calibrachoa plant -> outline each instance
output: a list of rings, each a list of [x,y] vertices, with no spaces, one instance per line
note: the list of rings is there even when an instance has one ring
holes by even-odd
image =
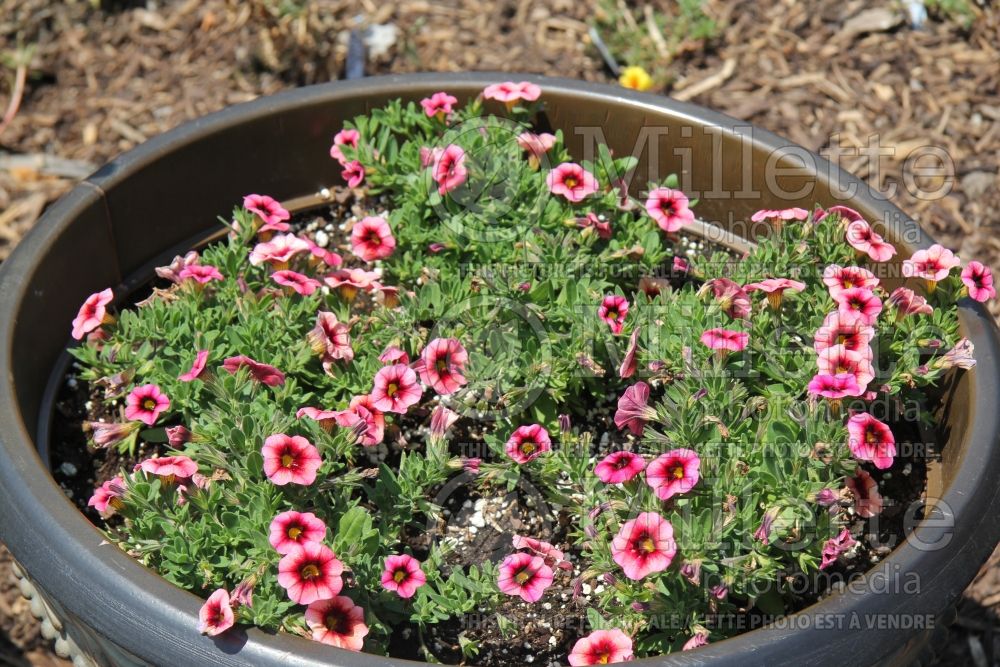
[[[444,91],[415,104],[391,103],[337,132],[329,152],[368,214],[352,218],[332,246],[307,233],[273,197],[249,194],[232,215],[229,239],[190,253],[157,270],[160,282],[135,308],[114,310],[110,288],[89,296],[71,325],[81,377],[103,388],[107,407],[118,419],[86,423],[94,447],[134,451],[139,438],[165,449],[98,487],[89,504],[108,519],[109,538],[167,579],[204,596],[199,630],[215,636],[241,623],[282,630],[346,649],[385,653],[394,627],[409,623],[419,629],[506,605],[566,604],[557,592],[595,585],[583,630],[564,656],[572,666],[616,662],[703,645],[733,632],[710,624],[712,614],[758,608],[772,614],[795,608],[789,578],[851,563],[861,539],[850,520],[882,512],[877,476],[897,465],[900,417],[874,408],[930,401],[925,392],[952,367],[971,368],[973,348],[957,334],[956,299],[995,297],[990,269],[937,246],[914,253],[893,273],[895,248],[850,208],[762,210],[752,217],[773,232],[743,258],[724,252],[691,254],[682,239],[697,203],[679,190],[676,177],[649,184],[637,200],[623,194],[622,177],[636,164],[601,147],[592,162],[571,157],[561,136],[538,131],[529,124],[545,98],[538,85],[509,82],[491,86],[465,107]],[[443,518],[435,497],[456,475],[471,479],[476,495],[501,497],[526,480],[545,495],[566,528],[559,534],[514,534],[501,558],[461,567],[448,562],[448,542],[413,540]],[[664,613],[681,621],[663,628]],[[469,457],[470,441],[484,454]]]

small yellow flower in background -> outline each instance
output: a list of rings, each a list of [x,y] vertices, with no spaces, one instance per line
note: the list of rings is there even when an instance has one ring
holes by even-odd
[[[645,69],[639,66],[630,66],[623,69],[618,82],[624,87],[642,91],[648,90],[652,87],[653,83],[651,76],[647,73]]]

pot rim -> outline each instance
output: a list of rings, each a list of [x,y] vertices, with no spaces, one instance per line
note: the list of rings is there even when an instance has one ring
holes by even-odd
[[[394,96],[454,88],[470,89],[513,78],[530,81],[588,104],[621,103],[656,114],[667,114],[695,125],[711,125],[730,131],[750,124],[695,105],[603,84],[525,74],[480,72],[391,75],[306,87],[256,99],[185,123],[112,160],[54,204],[0,268],[0,505],[0,531],[14,555],[44,592],[60,591],[56,601],[72,617],[79,618],[142,660],[195,664],[241,665],[258,664],[380,666],[426,664],[338,650],[281,633],[273,635],[256,628],[232,631],[216,639],[199,636],[196,627],[201,598],[171,584],[108,543],[64,494],[40,459],[20,413],[12,383],[13,331],[21,301],[31,298],[31,286],[18,277],[29,272],[51,241],[72,224],[76,214],[102,196],[105,185],[124,179],[173,150],[247,121],[313,105],[321,106],[372,92]],[[858,641],[853,631],[830,635],[820,625],[824,617],[866,618],[866,614],[939,614],[966,586],[993,547],[1000,530],[1000,488],[991,482],[1000,474],[1000,411],[988,408],[989,399],[1000,394],[1000,346],[995,321],[980,304],[965,300],[959,309],[963,330],[976,346],[977,368],[973,370],[971,396],[978,401],[965,436],[963,459],[937,510],[955,520],[950,547],[937,551],[919,551],[908,539],[865,575],[866,581],[898,582],[902,573],[915,572],[921,577],[919,594],[838,592],[790,616],[791,622],[748,632],[689,653],[644,659],[635,664],[664,665],[703,663],[744,665],[749,654],[757,662],[801,664],[832,657],[842,664],[852,660],[874,662],[894,648]],[[915,248],[927,247],[934,241],[892,204],[875,197],[866,184],[817,156],[815,178],[859,187],[851,202],[854,207],[885,213],[916,239]],[[770,150],[804,149],[754,125],[753,143]],[[944,535],[947,528],[925,520],[915,531],[927,544]],[[914,640],[917,631],[896,630],[892,636],[898,638]]]

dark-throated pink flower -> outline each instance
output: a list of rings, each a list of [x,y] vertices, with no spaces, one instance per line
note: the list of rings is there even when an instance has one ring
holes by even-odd
[[[376,408],[370,395],[360,395],[352,398],[349,405],[348,411],[354,413],[365,425],[365,429],[359,441],[362,446],[371,447],[379,444],[384,440],[385,426],[385,418],[383,412]]]
[[[103,483],[100,487],[96,488],[88,502],[88,506],[92,507],[104,517],[108,517],[114,514],[116,510],[120,509],[124,506],[121,499],[125,491],[125,484],[123,478],[119,475],[110,480]]]
[[[537,134],[530,132],[523,132],[517,138],[517,142],[521,149],[529,152],[529,163],[533,168],[537,168],[543,155],[544,155],[555,145],[556,139],[555,135],[548,133],[541,133]]]
[[[448,431],[455,422],[460,418],[459,414],[442,405],[437,405],[431,413],[430,434],[432,440],[440,441],[444,439]]]
[[[167,396],[163,393],[158,385],[152,384],[146,384],[132,390],[127,397],[125,413],[126,419],[143,422],[148,426],[152,426],[157,420],[160,414],[170,408],[170,402]]]
[[[330,152],[331,157],[335,159],[343,165],[346,165],[347,160],[341,149],[342,146],[347,146],[353,149],[357,149],[359,143],[360,135],[359,131],[355,129],[341,129],[334,137]]]
[[[609,484],[616,484],[630,481],[645,469],[646,463],[643,457],[633,452],[625,451],[618,451],[610,454],[601,460],[595,467],[595,474],[602,481]]]
[[[269,528],[269,543],[278,553],[284,555],[290,553],[295,547],[310,543],[319,543],[325,539],[327,532],[327,525],[313,513],[304,513],[292,510],[278,514],[271,522]]]
[[[822,325],[817,331],[814,337],[814,348],[817,353],[829,347],[840,345],[851,351],[870,354],[870,346],[875,334],[874,328],[862,320],[857,314],[849,312],[845,313],[835,311],[826,316]]]
[[[354,160],[349,162],[343,163],[343,168],[341,175],[349,188],[356,188],[360,186],[364,180],[366,173],[365,168],[359,160]]]
[[[694,221],[695,216],[689,207],[689,198],[679,190],[664,187],[660,187],[649,192],[645,205],[645,209],[647,213],[663,231],[670,233],[675,232]]]
[[[783,297],[783,293],[787,290],[794,292],[802,292],[806,287],[805,283],[785,278],[770,278],[758,282],[745,285],[743,289],[747,292],[757,291],[761,291],[766,294],[770,307],[775,310],[779,309],[781,305]]]
[[[565,553],[550,543],[533,537],[517,535],[512,536],[512,545],[514,549],[521,550],[526,550],[542,558],[547,566],[567,570],[573,570],[572,566],[566,558]]]
[[[190,458],[182,455],[155,457],[147,459],[138,464],[137,469],[159,477],[169,484],[178,479],[184,480],[193,476],[198,470],[197,464]]]
[[[220,588],[210,596],[200,609],[198,631],[209,636],[216,636],[232,627],[235,621],[230,598],[228,591]]]
[[[910,259],[903,261],[903,276],[908,277],[917,277],[935,283],[947,277],[952,269],[960,265],[960,260],[952,251],[938,244],[934,244],[928,248],[915,251]]]
[[[635,581],[654,573],[663,571],[669,566],[676,554],[677,548],[671,523],[655,512],[644,512],[622,525],[617,535],[613,538],[611,546],[612,558],[621,567],[628,578]]]
[[[519,426],[512,434],[506,443],[505,452],[511,459],[520,464],[525,464],[535,459],[540,455],[551,450],[551,440],[545,428],[538,424]]]
[[[351,238],[352,252],[365,262],[371,262],[391,256],[396,246],[396,241],[388,223],[383,217],[367,216],[354,225],[351,231]]]
[[[710,293],[721,309],[734,319],[748,319],[751,311],[751,304],[749,296],[742,286],[728,278],[709,279],[699,291],[700,296]]]
[[[96,330],[104,324],[113,320],[107,313],[107,307],[113,299],[113,291],[109,288],[90,295],[85,301],[72,323],[72,336],[77,340],[82,340],[85,335]]]
[[[266,195],[251,194],[244,197],[243,202],[243,208],[252,213],[262,222],[262,226],[257,231],[264,231],[287,232],[289,228],[290,213],[277,201],[271,197]]]
[[[860,517],[867,518],[880,514],[883,508],[883,501],[878,489],[878,482],[866,471],[859,468],[853,477],[848,477],[845,483],[855,500],[855,510]]]
[[[858,287],[845,290],[836,297],[839,313],[856,314],[863,323],[873,325],[882,309],[882,302],[874,292],[867,288]]]
[[[847,396],[858,396],[863,392],[858,384],[856,376],[851,373],[844,373],[833,375],[820,373],[814,376],[808,386],[808,393],[815,395],[822,396],[829,399],[841,399]]]
[[[869,383],[874,380],[875,375],[872,363],[872,353],[870,349],[863,351],[855,351],[847,349],[844,345],[833,345],[820,351],[817,356],[817,362],[819,373],[833,376],[844,373],[853,374],[860,391],[855,395],[859,396],[864,393]]]
[[[275,236],[269,241],[256,244],[251,251],[249,258],[251,265],[258,266],[264,263],[269,263],[276,269],[286,268],[289,262],[298,254],[312,252],[310,243],[292,234],[282,234]]]
[[[242,368],[247,368],[252,379],[265,385],[273,387],[280,386],[285,383],[285,375],[273,366],[256,361],[244,355],[240,355],[224,359],[222,369],[231,374],[235,374]]]
[[[828,287],[831,297],[839,303],[842,294],[848,290],[859,288],[874,290],[879,284],[878,278],[870,271],[864,268],[855,266],[842,267],[838,265],[829,265],[824,269],[823,282]]]
[[[289,436],[281,433],[267,437],[261,451],[264,461],[264,471],[269,480],[277,486],[282,486],[290,483],[307,486],[315,481],[318,470],[322,463],[318,450],[306,438],[299,436]]]
[[[315,327],[307,334],[307,339],[313,351],[320,356],[325,371],[332,375],[333,362],[340,360],[348,362],[354,359],[354,351],[351,345],[350,332],[350,325],[339,321],[334,313],[327,311],[318,311]]]
[[[624,296],[618,295],[607,295],[603,299],[598,309],[598,317],[609,326],[613,334],[620,334],[624,326],[625,319],[629,310],[629,302]]]
[[[549,172],[546,177],[546,183],[550,192],[555,195],[561,196],[571,203],[578,203],[598,191],[598,183],[594,175],[577,163],[567,162],[558,165]]]
[[[618,663],[632,661],[634,657],[632,639],[621,630],[616,628],[605,630],[596,630],[587,636],[577,640],[568,656],[568,662],[573,667]]]
[[[191,382],[200,377],[204,371],[210,350],[198,350],[194,360],[190,369],[178,377],[181,382]]]
[[[627,429],[639,438],[642,434],[646,423],[656,418],[656,410],[648,405],[649,393],[649,385],[644,382],[640,381],[626,389],[618,402],[614,419],[616,426],[620,429]]]
[[[702,333],[700,340],[705,346],[714,351],[719,352],[738,352],[744,350],[748,344],[750,335],[746,332],[717,328],[708,330]]]
[[[875,232],[867,221],[860,219],[848,221],[846,231],[846,240],[855,250],[866,255],[872,260],[878,262],[886,262],[896,254],[896,247],[885,241],[883,237]]]
[[[384,568],[381,578],[382,587],[386,590],[396,592],[399,597],[405,599],[412,598],[415,594],[417,589],[426,583],[426,576],[422,570],[420,562],[411,556],[404,554],[388,556],[385,560]]]
[[[287,592],[289,599],[298,604],[308,605],[319,600],[327,600],[337,595],[343,588],[342,574],[345,568],[331,549],[320,543],[310,542],[292,546],[290,551],[281,558],[278,565],[278,582]]]
[[[962,281],[967,288],[971,298],[979,302],[983,302],[996,297],[996,292],[992,273],[990,268],[977,261],[970,261],[961,274]]]
[[[856,545],[857,543],[852,537],[849,530],[844,527],[837,536],[828,540],[823,546],[820,569],[825,569],[835,563],[841,555]]]
[[[453,105],[457,104],[458,100],[453,96],[445,92],[437,92],[429,97],[421,100],[420,104],[427,116],[431,118],[437,117],[440,120],[445,120],[453,111]]]
[[[364,622],[364,609],[345,596],[337,596],[330,599],[320,600],[309,605],[305,613],[305,620],[312,633],[312,639],[321,643],[352,651],[361,651],[364,644],[364,638],[369,632],[369,628]]]
[[[421,353],[420,358],[413,367],[419,374],[421,381],[439,394],[444,395],[452,394],[467,383],[464,373],[468,355],[465,349],[458,340],[451,338],[436,338],[428,343]]]
[[[547,566],[542,558],[528,553],[519,552],[507,556],[499,566],[498,586],[502,593],[513,596],[519,596],[526,602],[533,603],[540,599],[548,587],[552,584],[554,577],[553,570]]]
[[[432,167],[432,178],[438,185],[438,193],[443,195],[456,189],[467,180],[468,173],[465,163],[466,154],[462,148],[455,144],[451,144],[435,154],[435,161]]]
[[[700,459],[695,451],[685,448],[678,448],[660,455],[646,466],[645,476],[646,482],[654,491],[659,500],[668,500],[675,495],[688,492],[697,484],[700,478]]]
[[[322,286],[320,282],[303,274],[289,270],[280,270],[272,273],[271,277],[274,282],[290,289],[302,296],[309,296]]]
[[[859,460],[872,462],[878,470],[890,468],[896,454],[895,439],[890,427],[868,413],[857,413],[848,418],[847,427],[849,435],[848,442],[849,448],[853,456]]]
[[[417,376],[413,369],[403,364],[396,364],[389,366],[385,366],[376,373],[372,390],[370,396],[374,407],[383,412],[390,412],[405,414],[409,408],[420,400],[422,392],[417,380]]]
[[[196,282],[200,285],[204,285],[212,281],[221,281],[225,279],[216,266],[196,264],[183,268],[178,275],[181,282],[190,281]]]

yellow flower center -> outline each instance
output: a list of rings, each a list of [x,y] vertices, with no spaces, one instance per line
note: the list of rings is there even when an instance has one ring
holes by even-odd
[[[300,575],[303,579],[310,580],[316,578],[320,576],[320,571],[317,565],[313,564],[308,564],[300,570]]]
[[[299,526],[295,526],[288,530],[287,534],[289,538],[296,541],[303,532],[302,528],[298,527]]]
[[[393,580],[397,583],[401,583],[407,579],[407,571],[400,569],[393,574]]]
[[[399,388],[398,384],[394,383],[390,383],[387,388],[386,391],[387,396],[391,397],[395,396],[398,392]]]
[[[285,453],[287,454],[282,455],[281,460],[282,466],[286,468],[291,467],[293,464],[295,459],[291,454]]]
[[[656,551],[656,544],[654,540],[650,537],[646,537],[645,539],[641,540],[639,544],[640,550],[646,553],[652,553]]]

